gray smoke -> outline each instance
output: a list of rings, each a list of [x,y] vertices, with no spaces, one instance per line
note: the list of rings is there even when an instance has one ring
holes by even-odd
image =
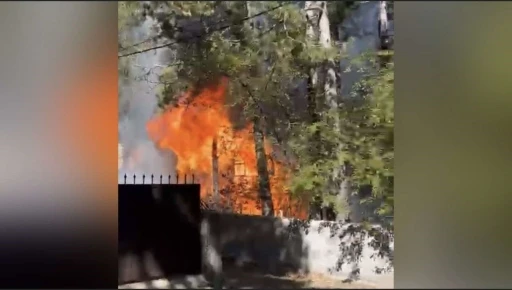
[[[146,174],[146,183],[150,181],[149,175],[154,174],[156,182],[161,174],[165,176],[174,173],[174,157],[172,152],[163,152],[157,149],[148,137],[145,126],[149,119],[155,114],[157,107],[158,76],[163,67],[160,61],[163,57],[162,49],[139,54],[132,59],[129,67],[130,71],[130,81],[118,84],[121,95],[120,106],[123,110],[119,118],[119,141],[124,148],[123,167],[119,171],[118,183],[124,183],[124,174],[128,175],[127,183],[134,183],[133,174],[137,176],[136,183],[142,183],[142,175]],[[142,42],[151,36],[154,21],[148,19],[139,26],[131,29],[129,37],[134,43]],[[129,169],[129,154],[136,150],[138,159],[133,168]]]

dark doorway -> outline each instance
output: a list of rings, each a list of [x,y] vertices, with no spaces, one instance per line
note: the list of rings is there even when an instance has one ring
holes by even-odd
[[[177,275],[196,275],[201,273],[202,261],[200,227],[201,218],[200,205],[200,184],[161,184],[155,185],[133,184],[119,184],[118,188],[119,192],[119,232],[118,236],[119,248],[119,266],[118,283],[122,284],[145,281]]]

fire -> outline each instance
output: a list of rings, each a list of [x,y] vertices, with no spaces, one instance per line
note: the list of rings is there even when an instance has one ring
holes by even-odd
[[[150,120],[146,126],[150,138],[161,150],[172,150],[177,157],[176,169],[181,176],[194,174],[201,184],[202,190],[201,194],[203,199],[213,193],[213,168],[212,145],[215,139],[217,143],[217,153],[219,181],[219,187],[223,203],[231,205],[237,212],[245,214],[261,214],[257,194],[257,173],[255,148],[251,123],[244,128],[235,132],[225,102],[228,79],[222,79],[218,84],[206,88],[194,95],[190,92],[183,93],[176,106],[170,107],[163,113]],[[297,210],[297,202],[292,201],[286,187],[288,176],[287,169],[278,162],[269,160],[269,164],[271,191],[276,214],[283,211],[289,216],[304,217],[304,210]],[[266,143],[266,152],[269,156],[273,149],[271,145]]]

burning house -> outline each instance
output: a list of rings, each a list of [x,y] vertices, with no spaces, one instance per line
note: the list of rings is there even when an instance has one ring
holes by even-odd
[[[225,207],[236,212],[246,214],[261,214],[257,192],[257,175],[255,147],[252,131],[252,123],[248,123],[241,127],[233,123],[230,110],[226,107],[227,79],[218,84],[204,88],[198,92],[187,92],[182,94],[176,106],[169,106],[160,116],[148,109],[136,124],[144,123],[144,132],[149,139],[147,144],[124,144],[118,149],[125,152],[119,158],[119,168],[135,168],[145,171],[137,173],[154,173],[158,175],[163,172],[152,172],[153,168],[168,169],[167,173],[178,174],[182,176],[194,174],[201,184],[201,195],[204,200],[211,200],[217,207]],[[344,44],[342,49],[353,59],[368,50],[389,49],[392,45],[393,28],[392,21],[392,14],[386,12],[386,2],[378,2],[364,1],[339,28],[340,38]],[[275,158],[280,150],[266,143],[271,190],[275,213],[283,212],[286,216],[305,217],[305,207],[292,200],[286,187],[288,179],[288,168],[280,162],[282,158]],[[349,72],[350,59],[340,61],[340,68],[343,80],[340,89],[343,96],[350,96],[351,87],[362,77],[355,69]],[[152,67],[159,62],[148,55],[141,63],[147,63],[146,67]],[[295,98],[293,106],[302,107],[294,111],[299,114],[304,108],[306,104],[298,104],[306,98]],[[186,33],[197,33],[193,31],[181,31],[179,35],[170,35],[176,38],[188,38]],[[151,93],[152,101],[142,99],[141,104],[149,108],[149,103],[154,102],[154,94]],[[196,26],[188,23],[181,26],[194,30]],[[150,157],[146,147],[156,148]],[[299,94],[305,95],[305,88],[301,86]],[[148,119],[144,119],[149,115],[154,116]],[[139,95],[143,95],[140,91],[135,91]]]
[[[227,83],[227,78],[215,85],[208,87],[193,95],[189,92],[183,94],[176,105],[170,107],[161,114],[154,117],[148,122],[146,127],[149,137],[158,149],[164,151],[172,151],[176,156],[176,173],[181,175],[194,173],[201,185],[201,195],[203,199],[212,201],[217,207],[228,208],[232,211],[244,214],[261,214],[257,192],[257,167],[254,139],[250,122],[240,129],[234,125],[225,102]],[[268,154],[268,165],[273,202],[276,212],[282,211],[288,215],[299,217],[301,212],[291,199],[286,187],[288,177],[286,168],[269,156],[276,155],[276,149],[268,142],[265,147]]]

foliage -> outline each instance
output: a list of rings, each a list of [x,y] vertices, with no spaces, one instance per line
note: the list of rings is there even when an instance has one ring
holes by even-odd
[[[160,23],[160,28],[173,45],[177,62],[161,77],[161,82],[165,83],[159,104],[164,107],[176,101],[175,96],[185,89],[199,90],[222,77],[228,77],[228,98],[227,105],[235,107],[240,116],[235,122],[239,124],[250,122],[254,124],[256,149],[258,158],[258,168],[261,196],[265,195],[265,188],[268,183],[267,169],[260,163],[261,156],[265,158],[261,134],[279,139],[274,128],[283,127],[283,123],[290,122],[290,118],[283,120],[280,125],[275,112],[283,111],[292,119],[295,112],[289,107],[293,101],[290,92],[298,80],[306,78],[310,67],[323,65],[324,61],[338,59],[338,49],[322,47],[306,35],[307,24],[305,11],[294,2],[253,2],[211,2],[198,4],[194,2],[176,2],[166,5],[171,20],[166,19]]]
[[[329,113],[324,114],[320,122],[312,124],[299,123],[294,127],[295,132],[289,142],[290,147],[298,157],[299,165],[291,182],[291,191],[298,195],[306,193],[315,197],[328,196],[327,202],[334,202],[331,196],[332,191],[329,187],[330,183],[330,173],[349,163],[352,172],[350,179],[356,190],[368,185],[372,186],[372,195],[362,201],[366,203],[378,203],[377,216],[392,216],[394,207],[393,198],[393,185],[394,175],[393,171],[394,151],[393,135],[394,125],[394,79],[393,64],[389,62],[387,66],[367,72],[365,77],[355,88],[356,98],[345,102],[341,108],[335,113],[341,118],[340,131],[332,130],[329,120]],[[312,154],[310,139],[320,138],[317,142],[322,145],[321,151]],[[340,150],[339,144],[343,145]]]
[[[202,18],[203,23],[211,23],[199,31],[204,32],[199,41],[188,39],[174,46],[179,61],[167,70],[161,81],[166,84],[161,96],[161,105],[164,106],[174,101],[172,97],[187,88],[200,88],[224,75],[230,78],[231,105],[240,107],[247,117],[264,112],[265,106],[274,108],[279,107],[289,111],[285,104],[290,101],[289,89],[297,79],[303,78],[307,72],[307,66],[321,63],[328,57],[335,58],[337,53],[335,49],[324,49],[306,39],[305,13],[294,3],[282,3],[274,1],[262,2],[213,2],[209,5],[203,4],[194,6],[193,2],[187,2],[187,13],[182,12],[174,22],[186,23],[188,21],[193,22],[197,17]],[[252,19],[246,18],[263,11],[270,11],[264,15],[264,20],[256,18]],[[168,5],[179,12],[182,5],[179,1]],[[222,23],[216,26],[217,21],[216,14],[223,15]],[[226,30],[215,28],[229,26]],[[173,34],[174,39],[179,39],[179,35]],[[271,10],[276,7],[280,9]]]
[[[118,48],[121,52],[131,41],[129,31],[138,24],[140,19],[138,16],[140,12],[140,3],[135,1],[134,2],[126,1],[120,1],[118,4]],[[130,72],[130,64],[131,66],[130,58],[123,58],[118,60],[118,84],[121,86],[130,82],[133,77]],[[118,90],[119,107],[119,115],[122,116],[127,108],[127,102],[123,99],[122,90]]]
[[[141,7],[140,2],[134,1],[118,1],[118,29],[121,31],[136,24],[140,19],[139,10]]]
[[[332,194],[339,189],[341,173],[335,181],[332,174],[348,163],[352,172],[350,179],[356,188],[371,185],[373,195],[364,201],[379,204],[377,214],[385,216],[393,214],[393,176],[394,78],[392,62],[386,66],[369,70],[354,92],[357,97],[345,102],[337,110],[317,109],[318,120],[314,122],[305,117],[305,112],[296,109],[297,98],[306,98],[294,91],[308,75],[311,67],[321,67],[328,60],[338,61],[340,57],[339,47],[324,48],[306,36],[307,23],[304,9],[294,2],[259,1],[151,1],[142,8],[131,2],[120,2],[119,22],[120,30],[135,24],[146,14],[157,19],[158,38],[169,48],[169,65],[160,76],[161,90],[158,103],[163,108],[176,102],[180,92],[190,89],[200,89],[224,76],[229,78],[228,105],[241,112],[239,122],[253,121],[255,117],[261,117],[266,138],[277,143],[289,153],[287,157],[291,160],[293,175],[289,187],[292,193],[298,198],[314,200],[322,197],[324,205],[328,203],[336,204],[338,212],[346,208]],[[327,2],[331,27],[337,27],[357,2]],[[338,130],[333,130],[333,120],[341,120]],[[123,48],[129,51],[130,41],[124,38]],[[336,37],[337,29],[331,29],[331,33]]]
[[[286,152],[285,158],[292,176],[287,187],[296,200],[306,200],[326,206],[330,205],[339,213],[347,210],[347,204],[336,197],[344,177],[349,179],[356,194],[366,187],[371,186],[371,195],[363,199],[363,203],[371,205],[377,217],[393,217],[394,210],[394,69],[391,55],[380,56],[380,61],[374,57],[357,59],[360,68],[364,62],[374,64],[366,72],[350,96],[344,96],[344,102],[337,108],[316,105],[313,119],[307,108],[297,109],[297,103],[324,99],[322,89],[315,90],[307,96],[299,88],[309,76],[311,68],[323,68],[328,60],[338,61],[341,56],[337,46],[327,49],[307,37],[305,12],[298,3],[271,1],[150,1],[143,5],[139,2],[119,2],[120,52],[129,53],[149,48],[157,40],[170,49],[168,64],[160,76],[161,90],[158,103],[162,109],[175,103],[181,92],[192,89],[201,89],[222,77],[229,77],[228,106],[241,113],[238,122],[243,123],[261,119],[266,140],[271,140]],[[366,223],[346,227],[338,223],[325,223],[331,225],[331,235],[340,235],[340,253],[333,270],[338,271],[348,263],[355,263],[354,276],[358,274],[364,239],[372,236],[368,245],[377,250],[379,256],[386,258],[389,262],[381,272],[392,268],[393,252],[391,245],[393,233],[387,229],[371,227]],[[245,182],[242,186],[238,183],[221,189],[222,211],[239,212],[244,200],[255,198],[254,182]],[[337,28],[343,21],[347,13],[357,5],[356,1],[333,1],[327,3],[332,39],[337,40]],[[148,42],[134,43],[126,31],[138,25],[147,14],[157,20],[157,37]],[[127,71],[130,66],[130,57],[122,57],[119,63],[120,75],[128,79]],[[300,232],[296,220],[290,224],[290,232]],[[349,175],[342,174],[342,167],[348,167]],[[302,227],[307,227],[308,221],[303,221]],[[251,17],[260,13],[261,17]],[[348,238],[353,242],[344,242]]]
[[[119,1],[118,4],[118,47],[121,52],[126,47],[131,45],[130,41],[131,42],[129,30],[133,28],[139,24],[141,20],[140,14],[141,8],[140,2],[134,1]],[[123,79],[127,79],[129,76],[129,58],[124,58],[119,60],[119,64],[118,69],[119,74]]]
[[[350,11],[357,7],[357,1],[328,1],[327,3],[328,15],[330,23],[331,29],[332,38],[338,40],[338,28],[343,22],[346,17]]]
[[[392,216],[394,207],[393,198],[394,172],[394,67],[391,63],[366,77],[360,84],[366,90],[363,96],[364,103],[361,107],[357,107],[347,113],[350,121],[347,124],[345,142],[352,145],[348,151],[351,163],[354,167],[353,179],[358,185],[368,184],[372,186],[372,196],[368,200],[378,200],[382,203],[378,210],[378,215]]]

